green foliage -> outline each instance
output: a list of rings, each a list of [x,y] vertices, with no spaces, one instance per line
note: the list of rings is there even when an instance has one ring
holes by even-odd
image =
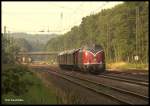
[[[57,101],[58,104],[86,104],[87,102],[87,98],[82,96],[83,95],[81,95],[75,92],[78,92],[73,90],[68,89],[64,90],[64,91],[60,89],[56,89]]]
[[[14,64],[16,60],[16,54],[21,51],[23,51],[23,52],[32,50],[32,46],[30,45],[26,39],[22,38],[15,39],[6,33],[7,34],[3,34],[2,37],[2,63],[5,64]]]
[[[56,99],[55,90],[53,86],[50,86],[50,88],[44,85],[44,84],[41,79],[38,78],[29,68],[25,66],[15,65],[3,65],[2,70],[2,103],[5,104],[55,104],[57,103]],[[15,100],[17,99],[21,99],[24,101],[6,101],[6,99],[11,99]]]
[[[16,66],[14,65],[13,67],[9,67],[7,64],[7,66],[5,65],[2,71],[2,93],[5,94],[9,93],[10,92],[14,93],[16,95],[20,95],[28,91],[30,87],[33,83],[31,81],[28,77],[31,77],[32,74],[30,70],[29,72],[29,69],[23,66]]]
[[[15,39],[16,46],[17,45],[18,45],[19,51],[31,51],[32,49],[32,47],[26,39],[22,38],[19,38]]]
[[[2,34],[2,63],[7,64],[11,64],[15,63],[15,57],[19,49],[17,44],[15,43],[13,38],[8,36],[6,33],[6,35]]]
[[[131,63],[135,62],[134,58],[135,54],[139,56],[139,60],[138,63],[148,63],[148,20],[149,22],[148,15],[149,11],[148,10],[148,3],[146,2],[140,2],[136,1],[138,2],[125,2],[114,7],[115,8],[109,9],[105,9],[101,11],[101,12],[94,15],[91,15],[83,18],[81,23],[80,26],[76,26],[74,27],[68,32],[63,35],[53,39],[49,40],[45,47],[46,50],[53,51],[59,51],[81,47],[86,44],[96,43],[102,45],[104,49],[105,53],[106,60],[107,62],[122,61],[131,62]],[[139,9],[139,14],[138,25],[136,21],[136,19],[137,21],[137,9]],[[137,39],[136,41],[136,37],[137,35]],[[137,46],[137,51],[136,49]]]

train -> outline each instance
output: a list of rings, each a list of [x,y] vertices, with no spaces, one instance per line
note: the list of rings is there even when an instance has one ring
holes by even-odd
[[[78,70],[86,72],[89,72],[95,74],[99,74],[103,72],[105,72],[105,56],[104,51],[101,45],[96,45],[92,46],[84,46],[81,48],[75,49],[64,51],[59,53],[57,57],[57,61],[60,68],[65,69]]]

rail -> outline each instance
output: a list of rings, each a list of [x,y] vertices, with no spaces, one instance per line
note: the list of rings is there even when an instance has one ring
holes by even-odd
[[[134,103],[129,100],[130,101],[126,101],[122,98],[122,99],[115,95],[109,92],[112,91],[117,93],[119,92],[121,96],[122,94],[125,95],[121,97],[124,97],[127,99],[127,96],[129,96],[133,98],[135,98],[144,103],[147,103],[148,99],[148,97],[134,93],[134,92],[129,91],[118,88],[113,87],[106,85],[105,85],[101,83],[95,82],[84,78],[83,80],[83,78],[75,77],[75,76],[63,73],[59,74],[61,73],[56,72],[52,71],[54,72],[49,71],[49,73],[57,74],[58,76],[63,78],[71,82],[79,85],[95,92],[105,95],[114,99],[121,103],[126,104],[135,104],[137,101],[134,101]],[[71,78],[66,78],[69,77]]]

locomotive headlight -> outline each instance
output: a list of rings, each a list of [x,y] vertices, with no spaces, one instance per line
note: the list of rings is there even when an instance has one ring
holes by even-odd
[[[88,52],[85,52],[85,56],[89,55],[88,54]]]

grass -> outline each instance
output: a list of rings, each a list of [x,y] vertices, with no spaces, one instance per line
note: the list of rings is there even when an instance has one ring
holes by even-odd
[[[6,95],[4,95],[2,99],[3,99],[3,101],[2,103],[5,104],[57,104],[55,93],[51,90],[46,88],[39,84],[38,86],[38,84],[34,86],[25,94],[20,96],[16,96],[10,93]],[[18,102],[19,101],[14,102],[10,101],[4,101],[6,99],[21,99],[24,101],[20,101]]]
[[[84,97],[77,93],[76,91],[67,89],[67,90],[62,91],[62,90],[57,88],[56,91],[57,96],[57,100],[58,104],[86,104],[87,102],[87,98]]]
[[[52,86],[56,87],[55,88],[55,90],[57,98],[57,104],[86,104],[87,102],[87,98],[79,93],[76,89],[72,89],[71,86],[67,85],[69,86],[64,88],[66,89],[61,89],[61,87],[58,87],[57,84]],[[48,80],[52,80],[52,79],[51,75],[49,78],[48,76]],[[61,83],[64,83],[62,82],[61,81],[60,79],[60,82]]]
[[[145,71],[146,70],[148,70],[148,64],[138,64],[140,63],[136,64],[134,63],[120,62],[116,62],[114,63],[108,63],[106,66],[106,68],[111,69],[141,69]]]
[[[27,75],[26,74],[25,79],[28,79],[34,83],[29,89],[28,92],[25,93],[19,96],[14,95],[12,92],[10,92],[7,94],[3,94],[2,97],[2,104],[57,104],[56,93],[55,95],[54,89],[51,89],[45,86],[42,82],[36,75],[32,74],[31,75]],[[12,67],[14,66],[8,65],[9,68]],[[19,99],[19,100],[23,100],[21,101],[14,101]]]
[[[24,95],[26,103],[29,104],[56,104],[57,102],[56,103],[56,98],[54,90],[46,87],[42,82],[40,79],[36,78],[34,78],[35,85],[33,86],[29,92],[25,95]]]
[[[47,83],[48,82],[50,82],[50,84],[48,84],[48,86],[43,82],[45,78],[43,78],[42,73],[39,73],[35,70],[33,74],[24,74],[23,78],[21,79],[26,79],[30,80],[33,84],[28,88],[29,90],[23,94],[19,95],[21,96],[17,96],[12,92],[8,92],[10,93],[4,94],[2,96],[2,104],[75,104],[86,103],[85,97],[84,99],[81,95],[79,95],[74,91],[67,89],[69,90],[63,90],[58,87],[54,86],[50,81],[52,80],[50,76],[47,77]],[[17,73],[23,70],[20,69],[24,69],[23,73],[27,68],[24,67],[26,66],[8,65],[3,65],[3,71],[5,68],[5,72],[8,68],[9,70],[8,72],[12,72],[11,69],[17,68],[18,69]],[[38,74],[42,77],[37,76]],[[22,100],[20,101],[15,101],[17,100]],[[32,73],[32,70],[31,71]]]
[[[68,87],[68,89],[64,90],[60,88],[57,86],[53,85],[53,83],[51,83],[52,78],[50,76],[43,78],[44,76],[44,74],[36,72],[36,69],[33,74],[25,74],[23,79],[27,79],[31,81],[32,81],[33,85],[28,88],[29,90],[23,94],[19,95],[21,96],[17,96],[13,93],[11,92],[2,95],[2,104],[82,104],[80,103],[85,104],[87,103],[87,99]],[[22,66],[18,66],[6,65],[2,67],[6,69],[8,68],[10,69],[13,68],[20,67]],[[46,85],[48,85],[43,82],[45,79],[47,83],[50,82],[47,87]],[[18,73],[22,68],[19,68],[18,72],[17,70],[16,72]],[[26,69],[27,68],[23,68],[24,70],[25,71]],[[22,100],[20,101],[15,101],[17,100]],[[38,75],[39,73],[40,77]],[[31,71],[32,73],[32,70]]]

